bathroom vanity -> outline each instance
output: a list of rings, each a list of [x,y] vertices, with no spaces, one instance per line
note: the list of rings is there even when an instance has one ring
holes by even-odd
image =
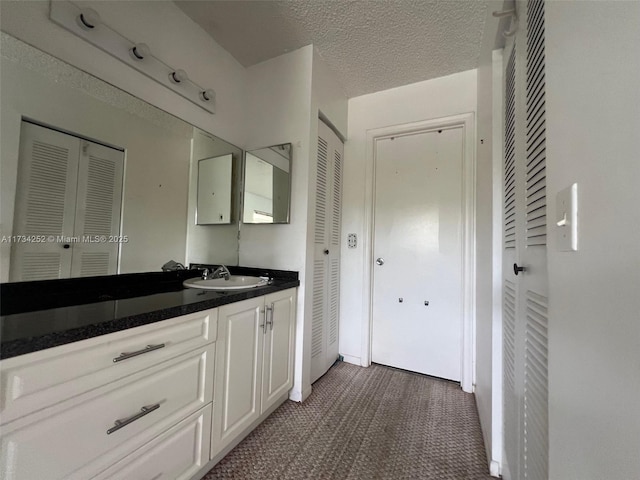
[[[189,272],[161,274],[163,281],[154,294],[143,274],[136,274],[144,291],[140,296],[132,286],[116,293],[116,299],[3,314],[0,371],[0,427],[2,447],[0,477],[7,480],[48,479],[199,479],[286,399],[293,384],[293,357],[297,277],[294,272],[258,271],[275,279],[269,285],[230,292],[203,291],[181,287]]]

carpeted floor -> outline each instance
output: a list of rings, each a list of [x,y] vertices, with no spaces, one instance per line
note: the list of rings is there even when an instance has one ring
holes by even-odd
[[[328,373],[314,384],[312,394],[303,404],[287,401],[207,474],[204,479],[252,480],[298,480],[302,479],[393,480],[409,479],[468,480],[490,479],[475,403],[474,396],[463,392],[457,384],[378,365],[365,368],[338,362]]]

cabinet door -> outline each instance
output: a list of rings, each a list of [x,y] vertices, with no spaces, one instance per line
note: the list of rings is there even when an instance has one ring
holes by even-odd
[[[264,296],[220,307],[218,336],[214,404],[215,416],[211,451],[212,457],[260,416],[260,386],[261,382],[264,326]]]
[[[265,306],[267,313],[267,329],[264,341],[262,380],[261,414],[263,413],[277,401],[279,397],[289,390],[293,384],[293,348],[295,323],[296,289],[290,289],[284,291],[271,294],[265,297]]]

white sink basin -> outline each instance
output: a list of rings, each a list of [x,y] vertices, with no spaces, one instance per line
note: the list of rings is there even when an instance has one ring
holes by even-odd
[[[249,276],[241,276],[231,275],[228,280],[220,278],[204,280],[198,277],[186,280],[182,283],[185,287],[209,290],[217,290],[221,291],[228,290],[235,290],[259,287],[267,284],[268,280],[265,278]]]

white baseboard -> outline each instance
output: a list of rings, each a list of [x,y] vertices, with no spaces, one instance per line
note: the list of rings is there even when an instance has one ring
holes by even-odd
[[[296,389],[295,388],[290,391],[289,395],[289,399],[293,401],[298,402],[300,403],[305,401],[310,395],[312,391],[312,386],[310,385],[302,391],[300,391]]]
[[[352,364],[359,366],[361,366],[361,361],[360,357],[350,356],[352,355],[346,355],[342,354],[343,358],[343,361],[347,363]]]
[[[490,475],[497,478],[500,477],[501,471],[501,464],[494,460],[490,462],[489,470],[490,468]]]

